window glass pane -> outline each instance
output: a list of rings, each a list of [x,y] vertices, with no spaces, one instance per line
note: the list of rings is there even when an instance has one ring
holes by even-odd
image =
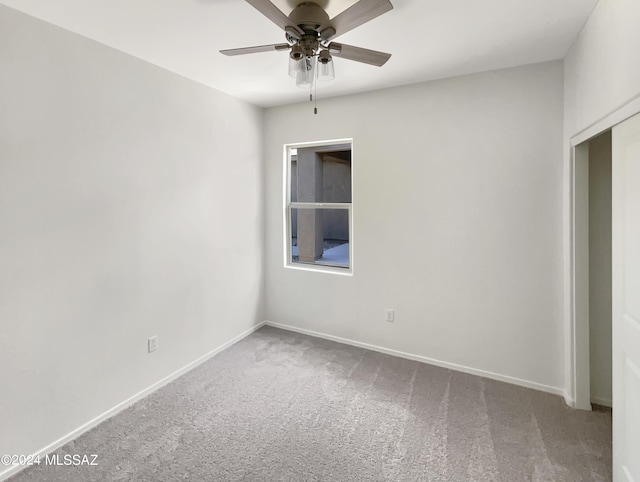
[[[351,203],[351,172],[350,151],[345,151],[340,154],[344,154],[348,162],[337,157],[324,155],[322,174],[323,176],[323,202],[330,203]]]
[[[336,145],[334,146],[310,147],[294,149],[290,149],[289,153],[290,163],[290,202],[352,203],[351,184],[351,150],[349,145]]]
[[[349,211],[345,209],[331,209],[313,208],[307,209],[291,208],[292,257],[291,262],[296,263],[336,267],[348,269],[350,264],[349,253]]]

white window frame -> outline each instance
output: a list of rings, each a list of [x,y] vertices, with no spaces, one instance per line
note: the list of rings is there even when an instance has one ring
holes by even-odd
[[[320,272],[349,276],[353,276],[354,270],[354,259],[353,214],[354,192],[353,188],[354,182],[353,155],[354,147],[352,138],[310,142],[284,144],[283,149],[284,166],[283,171],[283,201],[283,221],[284,267],[297,270]],[[349,144],[351,148],[351,203],[327,203],[305,202],[291,202],[291,174],[290,149],[313,147],[320,147],[341,144]],[[294,262],[292,258],[291,213],[294,208],[301,209],[340,209],[348,211],[349,234],[349,268]]]

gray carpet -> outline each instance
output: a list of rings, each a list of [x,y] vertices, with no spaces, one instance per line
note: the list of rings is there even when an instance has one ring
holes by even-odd
[[[323,340],[265,327],[172,383],[58,450],[58,454],[98,454],[98,466],[35,466],[11,478],[11,482],[46,481],[297,481],[589,481],[611,480],[611,414],[604,412],[583,412],[569,409],[560,397]]]

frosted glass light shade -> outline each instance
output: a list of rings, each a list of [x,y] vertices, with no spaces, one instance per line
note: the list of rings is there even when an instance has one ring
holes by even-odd
[[[308,89],[313,83],[315,76],[315,67],[316,61],[315,57],[305,57],[301,62],[303,66],[301,70],[297,71],[296,78],[296,84],[298,87]]]
[[[305,70],[305,59],[296,60],[290,57],[289,62],[289,76],[293,78],[296,78],[298,73],[300,72],[304,72]]]
[[[318,80],[323,81],[327,81],[335,79],[334,62],[331,60],[325,62],[319,61],[317,67],[317,76]]]

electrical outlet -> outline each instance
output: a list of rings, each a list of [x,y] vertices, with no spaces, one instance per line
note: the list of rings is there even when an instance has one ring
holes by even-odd
[[[387,309],[386,312],[386,316],[385,321],[390,322],[394,322],[395,316],[395,310],[391,309]]]
[[[156,351],[157,347],[157,336],[153,336],[148,339],[148,353],[150,353]]]

